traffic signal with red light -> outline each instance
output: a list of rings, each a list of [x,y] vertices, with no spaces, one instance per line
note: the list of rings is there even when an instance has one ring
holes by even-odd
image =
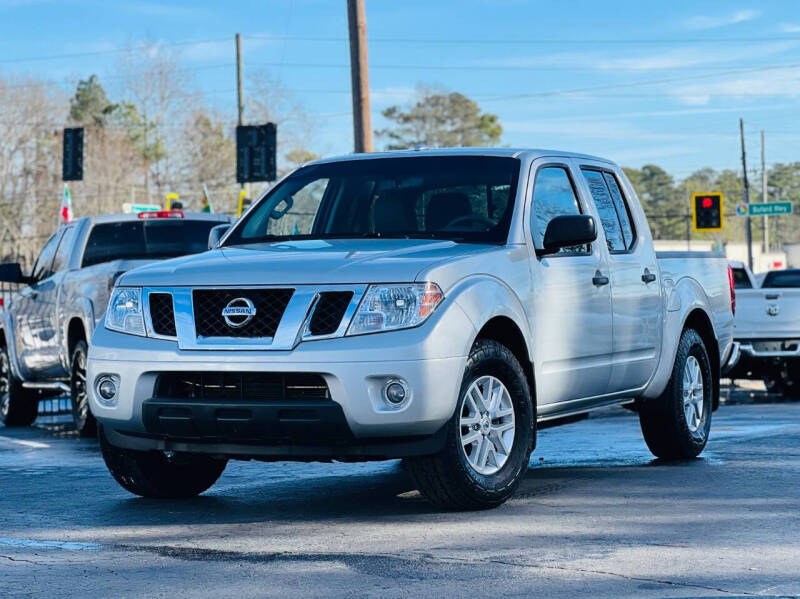
[[[723,194],[714,192],[716,193],[703,193],[693,194],[692,199],[692,205],[693,227],[695,232],[719,231],[723,229]]]

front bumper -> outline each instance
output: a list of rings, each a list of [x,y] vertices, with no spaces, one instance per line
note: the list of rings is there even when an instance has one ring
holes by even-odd
[[[459,309],[455,309],[446,326],[440,318],[417,329],[302,343],[290,351],[179,350],[175,342],[116,333],[98,325],[90,347],[87,377],[91,409],[113,444],[134,449],[165,449],[267,457],[399,456],[420,453],[435,453],[441,429],[453,413],[475,327]],[[326,382],[330,398],[325,402],[308,405],[253,401],[244,396],[239,403],[202,401],[153,397],[159,372],[318,373]],[[115,375],[119,381],[115,406],[107,406],[99,402],[95,383],[101,375]],[[404,380],[410,393],[400,408],[388,405],[382,394],[388,380]]]

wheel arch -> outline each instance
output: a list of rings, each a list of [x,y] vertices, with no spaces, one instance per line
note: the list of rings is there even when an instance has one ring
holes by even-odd
[[[715,410],[719,405],[721,368],[719,347],[711,320],[705,310],[698,308],[694,308],[687,316],[681,329],[681,333],[688,329],[694,330],[701,338],[706,348],[711,364],[713,381],[712,398],[712,409]]]
[[[521,330],[513,320],[506,316],[495,316],[485,323],[478,332],[476,338],[492,339],[502,344],[512,352],[520,364],[525,374],[535,406],[535,382],[533,365],[529,357],[527,342]]]
[[[69,320],[67,331],[67,361],[71,360],[72,353],[78,341],[82,340],[88,343],[88,339],[85,325],[82,318],[75,316]]]

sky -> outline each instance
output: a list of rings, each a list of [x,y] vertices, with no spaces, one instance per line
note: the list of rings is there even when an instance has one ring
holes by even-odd
[[[702,167],[740,169],[739,118],[744,118],[749,166],[759,166],[761,129],[765,131],[767,165],[800,159],[800,0],[613,1],[433,0],[366,0],[373,128],[387,125],[379,112],[391,105],[412,103],[419,85],[464,93],[478,102],[482,110],[497,114],[503,127],[502,146],[564,149],[600,155],[632,168],[651,163],[661,165],[679,179]],[[191,85],[222,113],[236,118],[234,33],[242,33],[245,75],[263,71],[278,82],[313,118],[314,137],[308,149],[327,155],[352,151],[351,95],[345,0],[284,0],[240,1],[0,0],[0,75],[47,77],[71,94],[78,79],[96,73],[113,98],[119,51],[141,41],[162,42],[178,53],[191,78]]]

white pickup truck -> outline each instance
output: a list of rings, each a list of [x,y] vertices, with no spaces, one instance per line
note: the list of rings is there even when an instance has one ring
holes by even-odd
[[[70,394],[75,427],[81,436],[94,436],[95,423],[90,414],[85,382],[86,376],[87,344],[96,325],[105,312],[116,278],[129,269],[163,259],[199,252],[207,249],[211,229],[217,225],[231,222],[228,216],[175,210],[154,212],[83,217],[59,227],[44,245],[30,273],[23,273],[19,263],[0,264],[0,281],[19,285],[19,290],[3,300],[0,312],[0,422],[6,426],[28,426],[36,420],[40,396],[47,394]]]
[[[638,411],[645,440],[655,456],[672,459],[696,457],[706,445],[721,371],[733,348],[732,281],[722,254],[655,253],[645,216],[620,167],[602,158],[552,151],[496,149],[380,152],[313,162],[294,171],[263,195],[211,252],[132,270],[117,281],[104,322],[93,335],[88,370],[92,411],[102,425],[101,448],[109,471],[126,490],[149,497],[182,497],[204,492],[220,476],[228,459],[289,460],[358,460],[403,458],[421,493],[437,506],[454,509],[481,509],[505,502],[525,474],[536,439],[537,423],[558,421],[613,404],[627,404]]]
[[[760,284],[744,264],[737,262],[731,264],[735,282],[737,298],[737,312],[735,320],[734,337],[739,349],[740,357],[735,367],[725,374],[734,379],[759,379],[764,381],[768,391],[794,398],[800,397],[800,269],[792,269],[771,271],[765,274]]]

